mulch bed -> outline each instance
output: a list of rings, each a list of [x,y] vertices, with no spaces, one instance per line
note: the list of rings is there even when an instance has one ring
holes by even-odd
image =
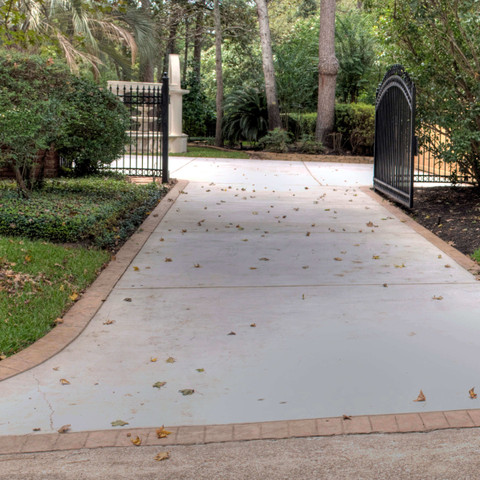
[[[408,214],[414,218],[417,222],[466,255],[470,255],[480,248],[480,189],[475,189],[471,187],[428,187],[414,189],[414,206],[412,210],[407,210]]]

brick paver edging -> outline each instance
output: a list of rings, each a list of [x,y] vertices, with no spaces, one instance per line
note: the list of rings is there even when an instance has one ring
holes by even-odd
[[[386,198],[378,194],[371,187],[360,187],[360,190],[368,195],[379,203],[397,217],[401,221],[406,224],[422,236],[431,243],[448,255],[461,266],[479,279],[480,273],[480,265],[470,258],[462,253],[458,250],[441,239],[436,235],[424,227],[419,224],[409,216],[400,208],[396,206]]]
[[[343,417],[220,425],[165,427],[171,433],[165,438],[157,438],[156,428],[124,428],[111,430],[41,434],[35,433],[24,435],[0,436],[0,455],[54,451],[112,447],[166,446],[276,439],[344,435],[355,434],[428,432],[436,430],[480,427],[480,409],[452,411]],[[134,445],[134,440],[141,445]]]
[[[137,230],[121,248],[89,288],[81,295],[79,299],[63,317],[63,323],[58,325],[46,335],[32,345],[16,354],[0,362],[0,381],[4,380],[30,369],[42,363],[61,351],[75,339],[81,333],[91,320],[134,258],[188,183],[187,181],[179,181],[171,189]]]

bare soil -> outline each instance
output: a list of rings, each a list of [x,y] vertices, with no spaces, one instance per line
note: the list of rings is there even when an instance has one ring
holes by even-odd
[[[466,255],[470,255],[480,248],[480,190],[472,187],[439,187],[418,188],[414,189],[414,206],[412,210],[407,210],[408,214],[414,218],[417,222]]]

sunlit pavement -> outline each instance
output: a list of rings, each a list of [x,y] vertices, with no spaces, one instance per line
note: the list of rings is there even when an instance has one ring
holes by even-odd
[[[472,275],[358,188],[372,183],[372,165],[271,161],[170,158],[170,175],[190,181],[82,335],[59,354],[34,369],[1,382],[0,413],[0,435],[31,433],[37,427],[44,433],[56,431],[61,425],[70,424],[72,431],[110,429],[114,420],[121,419],[133,428],[160,425],[197,425],[311,418],[477,408],[467,391],[479,382],[478,355],[480,344],[479,304],[480,285]],[[427,402],[413,402],[422,388]],[[62,385],[59,379],[67,379],[70,385]]]

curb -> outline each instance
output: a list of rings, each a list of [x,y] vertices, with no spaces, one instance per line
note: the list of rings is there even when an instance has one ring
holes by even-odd
[[[349,416],[313,419],[218,425],[166,427],[170,434],[165,438],[157,438],[156,428],[142,428],[64,433],[32,434],[0,437],[0,455],[115,447],[197,445],[202,444],[262,440],[273,440],[308,437],[328,437],[342,435],[411,433],[425,433],[438,430],[480,427],[480,409],[472,410],[360,416]]]
[[[171,189],[137,230],[121,248],[91,285],[87,289],[77,302],[73,305],[63,317],[63,323],[58,325],[43,337],[25,349],[0,362],[0,381],[12,377],[28,370],[44,362],[64,349],[79,336],[97,312],[127,268],[183,190],[189,182],[181,180]]]

